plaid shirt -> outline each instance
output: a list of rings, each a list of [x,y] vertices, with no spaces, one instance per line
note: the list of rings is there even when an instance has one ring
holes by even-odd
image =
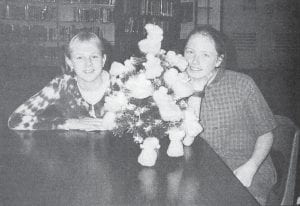
[[[89,104],[82,96],[78,87],[76,78],[65,74],[55,78],[39,92],[30,98],[13,112],[8,121],[8,126],[13,129],[36,130],[44,130],[57,129],[59,125],[63,124],[67,118],[95,117],[99,118],[104,116],[103,106],[104,104],[104,97],[97,103],[93,105]],[[107,77],[107,81],[105,85],[106,89],[106,93],[109,92],[110,86],[109,74],[105,71],[104,76]]]
[[[276,126],[275,120],[271,111],[260,91],[253,80],[247,75],[228,70],[220,69],[212,82],[205,90],[205,96],[201,102],[200,121],[205,131],[201,135],[214,149],[227,164],[233,170],[247,161],[251,156],[254,150],[255,144],[258,137],[273,130]],[[276,174],[270,157],[268,156],[261,166],[258,172],[255,176],[254,181],[250,189],[256,197],[264,195],[271,185],[275,183],[276,179]],[[264,185],[256,184],[256,181],[266,184]]]

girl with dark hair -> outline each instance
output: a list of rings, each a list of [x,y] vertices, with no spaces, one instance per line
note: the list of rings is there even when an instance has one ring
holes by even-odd
[[[226,54],[224,41],[220,32],[207,26],[194,29],[189,36],[184,51],[184,55],[189,64],[187,71],[195,91],[194,103],[195,111],[200,117],[201,124],[205,130],[201,135],[214,149],[232,170],[235,175],[262,205],[266,204],[267,197],[272,187],[276,181],[276,173],[269,154],[273,141],[273,136],[272,131],[276,126],[275,120],[271,111],[263,96],[253,80],[248,76],[244,74],[224,69],[224,61]]]

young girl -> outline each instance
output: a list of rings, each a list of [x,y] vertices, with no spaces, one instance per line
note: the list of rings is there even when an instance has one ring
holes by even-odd
[[[260,91],[253,80],[248,76],[244,74],[224,69],[224,58],[226,58],[225,43],[220,32],[210,27],[205,26],[194,29],[189,36],[185,48],[184,55],[189,64],[187,71],[195,90],[199,92],[195,94],[201,94],[197,105],[195,106],[198,111],[204,131],[200,136],[205,139],[232,170],[235,175],[262,205],[266,204],[268,194],[276,181],[276,172],[270,157],[269,153],[272,146],[273,138],[272,130],[277,126],[271,110]]]
[[[8,127],[15,130],[53,130],[58,129],[67,130],[74,129],[90,131],[95,130],[103,130],[102,122],[104,98],[105,93],[108,92],[110,85],[110,78],[108,72],[103,70],[106,59],[103,42],[96,34],[86,31],[82,31],[73,37],[70,42],[65,57],[66,62],[72,71],[73,75],[64,74],[55,78],[45,87],[39,92],[33,96],[23,104],[17,108],[9,118],[8,123]]]

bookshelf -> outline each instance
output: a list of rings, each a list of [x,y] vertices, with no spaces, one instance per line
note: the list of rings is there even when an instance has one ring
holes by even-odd
[[[7,48],[11,51],[12,55],[20,57],[18,60],[22,59],[20,56],[24,56],[24,52],[19,54],[17,48],[27,48],[26,58],[28,64],[47,66],[60,66],[62,63],[63,49],[72,37],[82,29],[87,29],[106,39],[112,44],[114,44],[114,35],[115,27],[113,15],[115,4],[115,0],[0,0],[0,34],[1,40],[0,47]]]
[[[181,23],[180,35],[180,39],[186,39],[189,33],[195,26],[210,25],[215,28],[219,30],[221,29],[221,8],[222,0],[180,0],[181,4],[181,13],[180,15],[182,20]]]
[[[138,41],[145,37],[146,33],[145,34],[144,26],[148,23],[152,23],[160,26],[164,31],[164,39],[162,43],[162,48],[166,49],[170,49],[176,46],[176,42],[179,38],[179,31],[180,27],[179,20],[179,0],[124,0],[119,2],[117,6],[118,15],[115,19],[116,25],[116,48],[116,52],[119,59],[124,59],[132,55],[139,55],[139,51],[137,45]]]
[[[221,0],[197,0],[197,12],[196,10],[197,15],[196,24],[199,25],[210,25],[219,30],[221,29],[221,2],[222,4]]]
[[[184,44],[184,39],[186,39],[190,31],[195,27],[196,23],[196,18],[197,20],[196,14],[197,4],[197,0],[180,0],[181,6],[180,14],[181,18],[180,31],[180,38],[182,41],[183,39],[182,44]]]

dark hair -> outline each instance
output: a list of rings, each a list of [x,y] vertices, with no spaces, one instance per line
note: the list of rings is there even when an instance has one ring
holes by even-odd
[[[73,44],[77,42],[94,41],[95,43],[98,47],[102,54],[102,55],[106,54],[105,50],[104,41],[102,38],[98,37],[95,33],[84,30],[82,30],[71,39],[69,43],[65,52],[65,54],[69,59],[71,54]]]
[[[196,34],[200,34],[208,37],[214,41],[215,47],[216,50],[219,56],[222,55],[226,56],[225,55],[225,41],[223,36],[222,33],[212,27],[208,25],[204,25],[206,26],[200,26],[193,29],[189,34],[187,38],[186,43],[187,43],[192,36]]]

